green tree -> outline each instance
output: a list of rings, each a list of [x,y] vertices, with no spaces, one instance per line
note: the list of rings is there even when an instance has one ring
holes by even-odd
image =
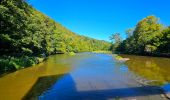
[[[4,72],[4,69],[10,69],[8,70],[15,68],[19,69],[18,65],[19,66],[29,65],[33,64],[38,63],[37,57],[43,57],[58,53],[77,52],[87,51],[100,50],[108,50],[110,46],[109,42],[93,39],[85,36],[81,36],[72,32],[60,24],[56,22],[47,16],[38,11],[29,5],[28,4],[25,0],[1,0],[0,3],[0,57],[0,66],[3,66],[2,69]],[[12,66],[8,68],[5,68],[9,66]],[[0,67],[0,71],[1,73],[1,69]],[[13,58],[12,60],[10,59]]]
[[[151,52],[157,51],[156,50],[157,48],[160,44],[159,40],[162,36],[162,33],[161,32],[163,27],[161,24],[160,25],[158,21],[160,20],[154,16],[149,16],[139,22],[136,27],[134,31],[134,38],[136,39],[138,48],[138,53]]]
[[[126,31],[127,35],[127,36],[126,40],[125,40],[120,43],[117,35],[116,36],[112,35],[113,39],[115,38],[118,42],[113,44],[116,51],[125,53],[134,54],[146,54],[165,55],[169,55],[170,51],[170,27],[165,27],[159,23],[159,19],[154,16],[148,16],[137,23],[136,27],[133,29],[129,29]],[[118,43],[120,44],[118,45],[117,45]]]
[[[111,42],[112,40],[113,45],[111,47],[112,51],[117,52],[117,49],[120,45],[122,41],[122,39],[120,35],[120,33],[114,33],[116,34],[112,34],[110,37]]]
[[[127,30],[126,31],[127,38],[130,38],[133,34],[134,29],[132,28],[131,28]]]

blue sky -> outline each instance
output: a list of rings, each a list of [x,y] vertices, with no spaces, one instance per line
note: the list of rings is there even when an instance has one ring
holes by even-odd
[[[165,25],[170,25],[170,0],[28,0],[31,5],[38,10],[42,12],[69,29],[75,33],[83,35],[102,40],[108,40],[109,42],[109,36],[114,33],[119,32],[123,38],[126,38],[125,31],[126,29],[135,27],[136,23],[140,20],[144,18],[149,15],[154,15],[160,18],[160,22]]]

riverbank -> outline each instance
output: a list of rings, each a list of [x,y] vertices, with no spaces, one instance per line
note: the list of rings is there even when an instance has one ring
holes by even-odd
[[[144,56],[157,57],[163,57],[170,58],[170,54],[168,53],[150,53],[138,54],[134,53],[136,54],[128,53],[117,53],[120,54],[124,54],[131,55]]]
[[[170,58],[170,53],[147,53],[143,54],[143,56],[147,56],[160,57],[165,57]]]
[[[41,57],[27,56],[16,57],[8,56],[3,56],[1,57],[0,58],[0,67],[1,65],[0,70],[0,74],[3,74],[7,72],[11,72],[21,69],[31,66],[38,64],[42,62],[47,58],[45,57]]]
[[[53,56],[51,55],[47,56],[38,56],[40,57],[32,56],[23,56],[19,57],[5,56],[0,57],[0,77],[2,77],[12,72],[22,69],[36,65],[43,62],[43,61],[47,60],[49,56]],[[65,53],[65,54],[69,55],[74,56],[77,54],[73,52],[69,52]],[[59,53],[55,55],[60,55],[64,53]]]

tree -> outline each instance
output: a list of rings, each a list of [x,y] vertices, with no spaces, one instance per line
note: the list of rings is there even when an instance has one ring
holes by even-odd
[[[161,39],[160,38],[161,45],[159,46],[157,51],[160,52],[164,53],[168,53],[169,55],[170,51],[170,27],[166,27],[168,28],[165,28],[162,32],[163,35]]]
[[[12,67],[7,69],[10,69],[16,66],[18,70],[18,65],[20,65],[20,67],[24,67],[24,65],[30,65],[36,63],[38,63],[37,58],[38,57],[43,57],[58,53],[75,52],[102,50],[107,50],[111,47],[109,42],[93,39],[85,36],[81,36],[72,32],[60,24],[56,22],[47,16],[38,11],[29,5],[28,4],[25,0],[1,0],[0,5],[0,53],[0,66],[3,66],[2,71],[6,66],[4,67],[4,61],[6,65],[7,64],[11,64],[11,58],[15,58],[12,61],[12,65],[7,65],[7,67],[11,66]],[[27,61],[31,63],[27,64]],[[0,71],[1,73],[1,68]]]
[[[136,39],[138,48],[138,53],[151,52],[157,51],[156,50],[157,48],[160,44],[159,40],[162,36],[162,35],[161,31],[163,27],[162,25],[158,23],[159,19],[154,16],[149,16],[139,22],[136,26],[136,27],[134,31],[134,38]]]
[[[121,39],[120,33],[114,33],[116,34],[112,34],[110,37],[110,41],[111,40],[113,45],[111,47],[112,51],[116,52],[117,51],[116,47],[117,49],[122,41],[122,37]]]
[[[134,29],[135,28],[129,28],[131,29],[127,29],[126,32],[127,38],[129,38],[133,35]]]
[[[122,39],[120,35],[120,33],[114,33],[116,34],[112,34],[110,37],[110,41],[111,39],[113,43],[119,43],[123,40]]]
[[[134,54],[162,54],[164,53],[169,54],[170,52],[170,27],[165,28],[164,26],[159,23],[159,19],[154,16],[148,16],[137,23],[136,27],[133,29],[129,29],[126,31],[127,35],[127,36],[126,40],[125,40],[120,43],[119,40],[119,39],[115,41],[119,41],[118,42],[114,44],[116,48],[117,51],[120,52]],[[117,37],[120,35],[112,35],[113,39],[117,39]],[[119,45],[116,44],[118,44],[119,42]]]

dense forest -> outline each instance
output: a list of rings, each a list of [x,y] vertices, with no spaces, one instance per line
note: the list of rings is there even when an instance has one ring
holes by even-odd
[[[126,31],[127,37],[125,40],[122,40],[119,33],[117,33],[113,34],[110,38],[114,41],[114,44],[112,46],[112,50],[117,53],[135,54],[144,55],[162,56],[165,56],[170,57],[170,27],[165,27],[164,25],[160,24],[159,19],[154,16],[148,16],[137,23],[136,27],[134,28],[129,29]]]
[[[94,39],[84,36],[78,35],[73,32],[72,32],[53,20],[47,16],[38,11],[28,4],[26,1],[22,0],[1,0],[0,3],[0,73],[6,72],[6,71],[19,69],[22,67],[30,66],[34,64],[38,63],[44,58],[52,54],[54,54],[72,52],[94,51],[101,50],[108,50],[110,46],[110,43],[103,41]]]

